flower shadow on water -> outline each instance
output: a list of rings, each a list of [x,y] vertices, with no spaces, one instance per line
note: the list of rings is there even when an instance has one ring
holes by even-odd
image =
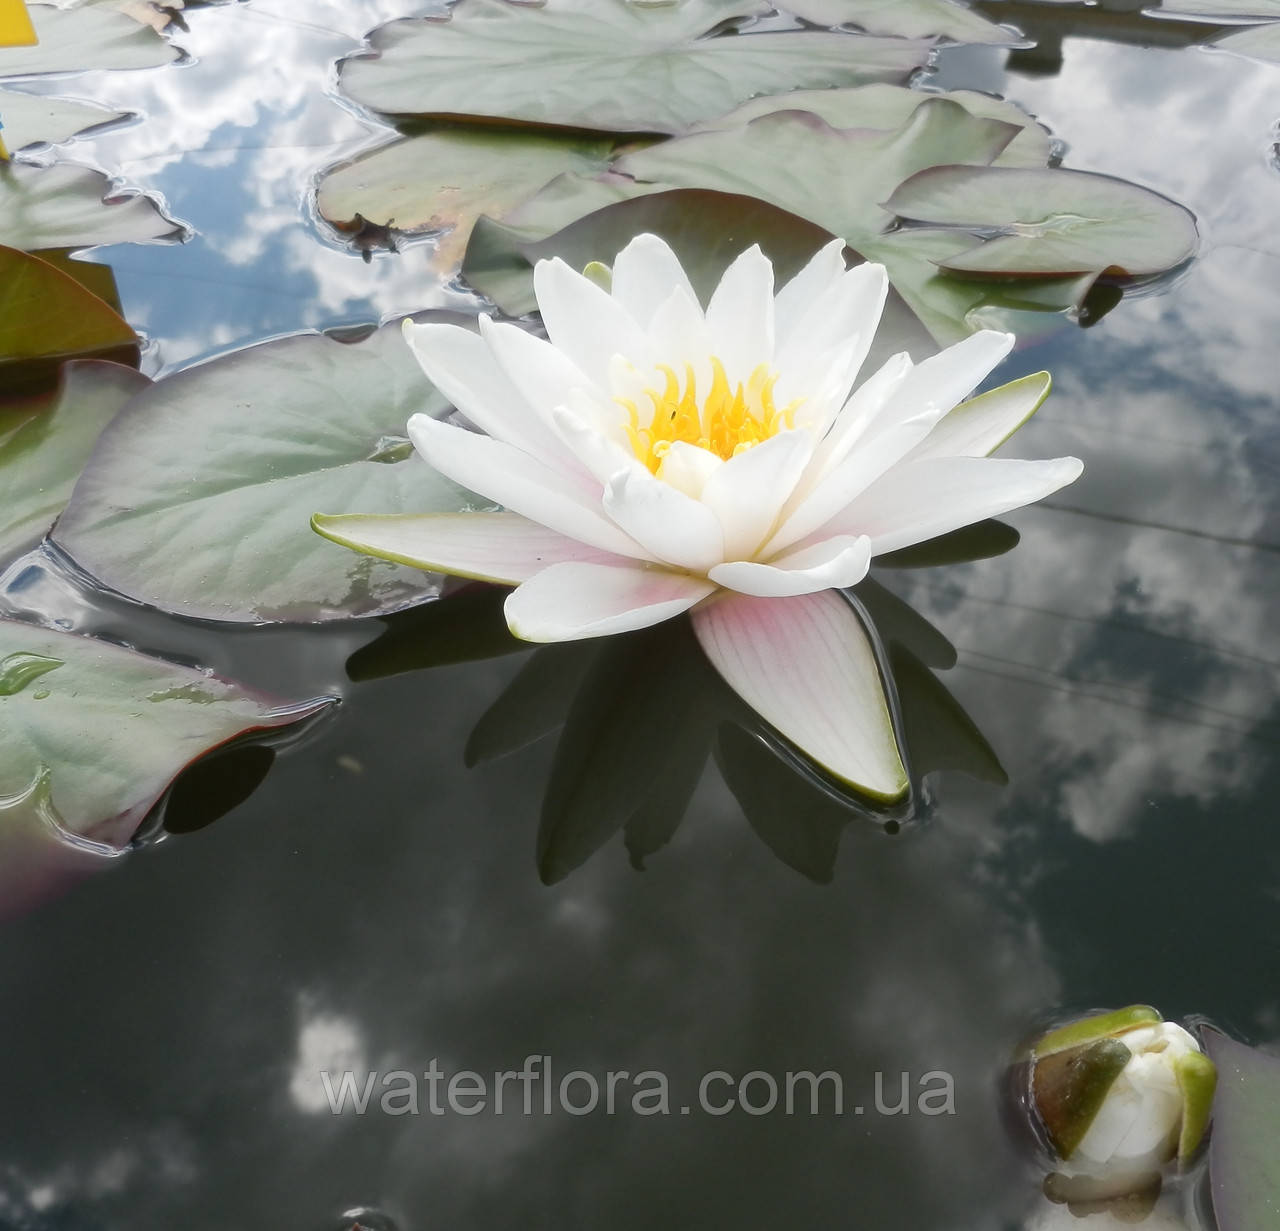
[[[357,682],[516,653],[529,654],[525,664],[475,724],[464,757],[475,768],[559,733],[542,801],[537,844],[538,875],[549,885],[567,877],[620,832],[636,870],[673,839],[711,758],[753,830],[780,861],[818,884],[832,881],[841,835],[849,823],[876,824],[892,835],[924,816],[929,799],[923,779],[938,770],[958,770],[999,785],[1008,779],[996,753],[936,674],[956,664],[956,651],[942,633],[884,586],[870,578],[845,594],[870,634],[912,784],[906,799],[887,806],[834,780],[749,708],[723,681],[703,655],[686,617],[620,636],[533,646],[510,635],[503,612],[505,588],[472,584],[420,609],[387,618],[387,632],[347,660],[348,675]],[[889,566],[910,567],[962,562],[1001,554],[1017,544],[1017,533],[1002,523],[988,521],[886,558]]]

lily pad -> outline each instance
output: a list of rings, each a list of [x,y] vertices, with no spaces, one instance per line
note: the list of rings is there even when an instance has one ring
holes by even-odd
[[[1160,17],[1219,20],[1233,22],[1280,20],[1280,0],[1161,0],[1160,6],[1143,11],[1149,15]]]
[[[10,151],[15,152],[28,146],[42,143],[59,144],[80,133],[119,121],[126,113],[111,111],[101,107],[68,99],[35,95],[16,90],[0,89],[0,121],[3,125],[3,138]]]
[[[115,310],[68,273],[41,258],[0,245],[0,367],[13,388],[26,379],[37,379],[42,370],[66,358],[133,350],[136,354],[137,336]]]
[[[445,414],[449,406],[423,376],[396,326],[387,326],[357,344],[313,334],[287,337],[234,352],[161,380],[132,400],[103,436],[52,536],[57,544],[104,585],[136,600],[184,615],[235,622],[318,621],[394,611],[438,594],[438,577],[346,551],[312,533],[308,519],[317,508],[369,513],[456,511],[470,507],[473,498],[420,462],[402,433],[412,413]]]
[[[452,128],[391,142],[325,173],[317,188],[317,208],[322,217],[342,231],[358,230],[366,222],[404,233],[447,232],[437,247],[433,263],[438,269],[453,272],[459,267],[476,219],[482,215],[498,218],[564,173],[596,174],[605,170],[617,144],[612,139]]]
[[[39,42],[33,46],[0,48],[0,77],[23,76],[105,69],[137,69],[167,64],[178,58],[180,52],[151,27],[112,7],[97,4],[63,9],[49,4],[31,3],[27,5]]]
[[[1188,210],[1165,197],[1124,180],[1080,171],[941,166],[924,170],[900,185],[887,201],[887,208],[912,221],[996,232],[994,237],[974,244],[939,263],[947,270],[988,274],[1041,275],[1106,272],[1130,276],[1159,274],[1193,257],[1199,242],[1194,216]]]
[[[6,810],[27,809],[43,793],[49,820],[66,833],[111,847],[124,845],[182,767],[213,749],[250,732],[285,726],[314,714],[332,702],[328,697],[290,705],[206,673],[153,658],[105,642],[11,620],[0,620],[0,831],[6,826]]]
[[[147,195],[119,195],[108,177],[88,167],[61,163],[48,167],[0,163],[0,244],[29,251],[54,248],[78,248],[94,245],[162,239],[181,233],[181,225],[166,217]]]
[[[760,93],[903,79],[929,59],[930,42],[798,31],[704,37],[728,21],[769,11],[759,0],[687,0],[681,5],[641,6],[618,0],[597,0],[589,6],[562,0],[535,7],[490,0],[461,0],[448,17],[395,21],[370,35],[371,52],[345,60],[340,69],[340,87],[349,98],[374,110],[397,115],[495,117],[536,124],[605,131],[674,133]]]
[[[792,14],[812,23],[825,26],[851,24],[873,34],[915,38],[935,36],[963,43],[1011,46],[1026,42],[1017,31],[994,23],[956,0],[779,0],[780,5]]]
[[[1210,45],[1219,49],[1275,63],[1280,63],[1280,22],[1257,26],[1253,26],[1217,37]]]
[[[1214,1211],[1220,1231],[1271,1231],[1280,1219],[1280,1154],[1275,1147],[1280,1138],[1280,1059],[1213,1031],[1206,1031],[1206,1048],[1219,1073],[1213,1111],[1214,1121],[1210,1150],[1210,1171]]]
[[[61,389],[49,408],[26,416],[11,430],[5,431],[7,415],[0,409],[0,488],[6,493],[0,509],[0,561],[13,556],[42,538],[66,503],[84,465],[103,429],[125,404],[151,382],[132,368],[102,361],[84,360],[70,362],[63,367]]]

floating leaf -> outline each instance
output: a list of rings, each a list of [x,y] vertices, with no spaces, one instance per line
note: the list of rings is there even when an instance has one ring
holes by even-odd
[[[102,127],[124,118],[125,114],[68,99],[35,95],[15,90],[0,89],[0,121],[3,125],[4,138],[11,152],[39,143],[59,144],[86,130]]]
[[[1159,6],[1144,11],[1149,16],[1197,19],[1218,19],[1226,21],[1280,20],[1280,0],[1161,0]]]
[[[43,372],[70,357],[124,353],[121,357],[136,356],[137,336],[115,310],[68,273],[43,259],[11,248],[0,247],[0,365],[11,388],[38,380]]]
[[[308,520],[318,508],[360,513],[455,511],[469,506],[469,496],[418,460],[404,434],[406,420],[416,411],[443,415],[449,407],[423,376],[396,326],[388,326],[356,344],[317,335],[296,335],[237,351],[161,380],[134,399],[105,433],[53,535],[57,543],[103,584],[130,597],[180,614],[235,622],[316,621],[385,612],[409,606],[439,592],[439,578],[344,550],[312,533]]]
[[[292,724],[325,708],[328,698],[290,706],[204,672],[158,660],[105,642],[9,620],[0,620],[0,796],[10,808],[31,801],[45,783],[49,816],[66,832],[112,847],[124,845],[180,769],[211,750],[247,733]],[[0,805],[0,829],[5,828],[5,809]]]
[[[936,36],[966,43],[1008,46],[1025,42],[1018,32],[992,22],[957,0],[779,0],[779,4],[789,12],[812,23],[825,26],[851,24],[873,34],[915,38]]]
[[[437,268],[453,272],[459,265],[476,219],[483,214],[499,218],[561,174],[572,172],[594,175],[604,170],[617,143],[603,138],[450,129],[399,140],[362,155],[322,176],[317,192],[317,208],[323,217],[341,230],[356,230],[365,222],[407,233],[447,231],[434,257]]]
[[[165,216],[148,196],[116,194],[108,177],[91,168],[62,163],[47,167],[0,163],[0,244],[29,251],[53,248],[78,248],[93,245],[153,240],[174,236],[181,226]]]
[[[758,0],[687,0],[681,5],[643,7],[620,0],[597,0],[589,6],[557,0],[538,7],[508,5],[498,0],[461,0],[448,17],[395,21],[370,35],[371,53],[347,59],[341,66],[340,85],[345,95],[374,110],[399,115],[496,117],[538,124],[607,131],[675,133],[699,120],[714,116],[757,94],[903,78],[926,62],[931,46],[927,42],[801,31],[703,37],[728,20],[768,11]]]
[[[106,69],[132,69],[152,67],[168,63],[179,57],[179,51],[152,28],[109,6],[97,5],[63,8],[41,3],[30,3],[27,7],[38,36],[36,46],[0,48],[0,77]]]
[[[888,208],[911,220],[999,233],[940,262],[946,270],[983,273],[1060,275],[1104,271],[1137,277],[1166,271],[1193,257],[1199,241],[1193,214],[1175,202],[1137,185],[1107,176],[1076,171],[938,166],[923,171],[901,184],[888,200]]]
[[[1212,41],[1211,46],[1238,54],[1275,63],[1280,63],[1280,22],[1265,25],[1253,26],[1218,37]]]
[[[1220,1231],[1273,1231],[1280,1220],[1280,1128],[1280,1059],[1245,1045],[1215,1031],[1206,1031],[1206,1048],[1219,1073],[1213,1111],[1214,1119],[1210,1150],[1210,1171],[1214,1211]]]
[[[51,407],[23,417],[13,430],[5,432],[6,412],[0,408],[0,488],[5,494],[0,508],[0,561],[37,542],[63,508],[103,428],[130,399],[150,384],[148,379],[129,367],[89,359],[66,364],[62,373],[62,386]]]

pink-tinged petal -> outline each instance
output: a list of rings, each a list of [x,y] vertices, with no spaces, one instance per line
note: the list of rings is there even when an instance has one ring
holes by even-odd
[[[606,486],[603,503],[605,509],[621,529],[637,541],[653,557],[675,567],[703,572],[724,560],[724,539],[719,521],[709,508],[668,484],[656,479],[645,467],[634,465],[613,477]]]
[[[946,415],[923,442],[909,455],[912,460],[928,457],[985,457],[992,453],[1033,415],[1048,395],[1052,380],[1048,372],[1040,372],[1003,385],[957,406]]]
[[[445,476],[506,508],[565,536],[618,555],[644,559],[648,554],[603,514],[600,486],[584,473],[580,480],[553,470],[509,444],[447,424],[440,423],[422,414],[410,418],[407,432],[421,456]]]
[[[682,613],[714,591],[714,585],[704,579],[654,568],[586,563],[564,563],[551,566],[524,583],[508,597],[505,607],[510,632],[521,639],[540,642],[572,640],[630,631],[656,624]]]
[[[735,259],[725,271],[707,307],[706,316],[711,352],[722,360],[731,386],[747,382],[754,369],[761,364],[771,364],[774,357],[775,312],[773,266],[757,245],[752,245]]]
[[[551,343],[600,388],[608,388],[610,361],[615,354],[622,354],[643,368],[649,361],[650,349],[647,337],[631,315],[614,297],[590,280],[573,270],[559,258],[538,261],[534,271],[535,294]]]
[[[934,405],[946,410],[954,407],[969,395],[1011,351],[1015,340],[1012,334],[986,330],[974,334],[916,365],[882,409],[879,420],[886,423],[907,418],[926,405]]]
[[[808,477],[815,481],[823,477],[841,461],[877,420],[885,404],[901,386],[912,369],[912,363],[907,352],[899,352],[891,357],[849,397],[839,411],[827,433],[815,450],[815,458]]]
[[[894,551],[1038,501],[1079,478],[1084,464],[1073,456],[1041,461],[977,458],[930,458],[903,463],[877,482],[821,530],[814,538],[840,534],[866,534],[872,539],[873,555]]]
[[[505,584],[517,585],[552,564],[573,561],[627,563],[623,558],[566,537],[513,513],[471,513],[426,515],[314,515],[312,525],[317,532],[335,542],[364,553],[430,571]]]
[[[673,288],[679,286],[696,302],[696,295],[680,262],[666,242],[657,236],[648,233],[634,237],[617,256],[612,269],[612,295],[642,327],[648,327],[655,313],[671,293]]]
[[[780,289],[775,298],[775,309],[778,335],[783,336],[791,327],[792,322],[797,322],[812,303],[830,286],[842,278],[846,271],[844,252],[847,245],[843,239],[834,239],[818,250],[805,266]]]
[[[881,800],[901,799],[910,785],[899,752],[874,649],[855,611],[836,591],[829,590],[791,598],[757,598],[727,593],[692,612],[693,629],[710,661],[739,696],[775,728],[836,777]]]
[[[775,394],[783,404],[810,391],[817,372],[823,371],[826,358],[834,350],[841,358],[831,376],[832,388],[824,390],[837,407],[844,402],[872,345],[887,296],[888,281],[884,266],[868,263],[854,267],[832,284],[784,331],[780,327],[775,362],[780,374]]]
[[[743,594],[771,598],[803,595],[826,589],[851,587],[864,579],[868,571],[871,558],[871,541],[865,537],[838,536],[799,551],[778,557],[766,564],[747,561],[737,561],[719,565],[708,574],[710,580],[726,588]]]
[[[403,328],[405,339],[423,370],[442,395],[479,429],[496,439],[510,443],[551,466],[559,468],[567,463],[567,451],[500,367],[483,337],[459,326],[439,324],[418,324],[406,319]]]
[[[786,517],[778,531],[766,546],[765,553],[771,553],[785,549],[822,527],[926,438],[942,414],[942,408],[932,408],[902,422],[893,424],[863,440],[804,497]]]
[[[709,475],[702,490],[701,503],[714,512],[723,529],[724,551],[721,560],[751,559],[774,530],[780,513],[812,457],[814,442],[810,433],[801,429],[779,433],[730,459]]]

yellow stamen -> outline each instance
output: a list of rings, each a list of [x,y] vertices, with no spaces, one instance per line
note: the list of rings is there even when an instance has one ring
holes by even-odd
[[[683,386],[674,369],[662,364],[658,369],[665,378],[664,390],[646,389],[644,396],[652,405],[652,415],[647,416],[632,399],[615,399],[629,417],[624,427],[636,457],[655,474],[674,442],[693,444],[727,461],[780,432],[794,427],[794,414],[803,399],[797,399],[780,409],[774,403],[773,389],[778,377],[765,363],[757,366],[744,383],[731,387],[721,359],[711,357],[712,385],[700,403],[693,366],[686,363]]]

